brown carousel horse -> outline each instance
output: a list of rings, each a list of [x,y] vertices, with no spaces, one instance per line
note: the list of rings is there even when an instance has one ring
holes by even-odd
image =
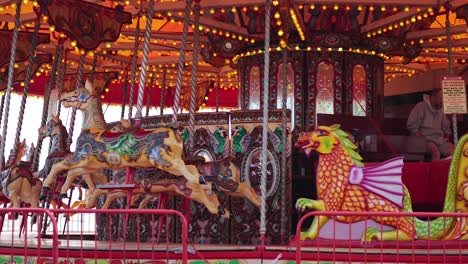
[[[1,181],[1,194],[10,201],[10,207],[20,208],[22,203],[28,204],[32,207],[39,207],[39,196],[42,184],[40,180],[34,177],[31,171],[31,158],[34,152],[34,146],[31,146],[28,155],[28,161],[21,161],[22,158],[26,153],[27,146],[24,140],[17,146],[16,155],[12,155],[16,152],[12,152],[8,161],[1,173],[2,180]]]
[[[203,186],[211,190],[210,183],[201,185],[198,171],[193,167],[187,166],[182,158],[183,148],[182,139],[174,129],[169,127],[157,128],[149,131],[138,128],[132,128],[122,133],[114,133],[109,130],[104,118],[100,98],[88,80],[84,88],[80,88],[72,92],[62,94],[61,99],[65,107],[72,107],[82,111],[84,117],[82,129],[77,141],[77,148],[70,158],[54,164],[43,184],[45,188],[49,188],[57,175],[63,171],[68,171],[77,169],[98,171],[104,169],[124,169],[129,167],[138,168],[157,168],[176,176],[183,176],[187,181],[187,188],[190,189],[192,199],[204,204],[212,214],[217,214],[222,211],[216,196],[208,197]],[[65,194],[73,181],[78,175],[72,175],[69,171],[66,181],[62,187],[61,193]]]
[[[241,181],[240,169],[232,162],[225,160],[224,161],[206,162],[196,162],[195,165],[187,165],[190,166],[195,166],[204,181],[211,183],[213,193],[209,196],[218,195],[221,193],[225,193],[230,196],[246,198],[256,206],[260,207],[260,199],[255,190],[246,183]],[[146,195],[144,199],[139,203],[139,208],[144,208],[157,194],[165,192],[174,192],[187,198],[191,199],[190,189],[187,188],[187,181],[179,177],[172,177],[163,172],[158,174],[156,170],[142,171],[142,173],[150,176],[137,177],[139,187],[132,191],[134,195],[131,204],[133,205],[142,195]],[[91,196],[87,197],[86,204],[82,207],[91,208],[95,207],[97,198],[102,195],[107,195],[105,202],[102,208],[109,208],[113,201],[118,198],[122,198],[127,196],[127,191],[119,190],[110,191],[105,189],[97,189]],[[146,182],[148,178],[151,178],[150,182]],[[221,214],[227,214],[227,211]]]

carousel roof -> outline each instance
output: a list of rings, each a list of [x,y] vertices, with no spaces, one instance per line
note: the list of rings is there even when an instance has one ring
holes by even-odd
[[[412,76],[426,71],[448,67],[448,43],[446,28],[446,17],[450,20],[451,30],[450,40],[457,75],[466,71],[468,56],[468,0],[339,0],[308,1],[304,0],[273,0],[271,10],[271,50],[292,49],[317,50],[360,53],[379,56],[385,60],[385,81],[406,76]],[[84,71],[89,76],[95,63],[95,80],[102,80],[104,102],[121,103],[124,96],[124,79],[130,79],[132,65],[131,60],[134,48],[138,47],[138,65],[142,63],[143,43],[147,22],[146,13],[150,5],[146,0],[37,0],[21,0],[20,32],[33,32],[39,8],[43,7],[39,31],[43,37],[37,47],[38,53],[43,54],[31,87],[31,93],[42,95],[50,75],[57,45],[62,41],[66,52],[63,59],[66,63],[65,90],[73,89],[81,53],[85,54]],[[205,93],[204,106],[212,107],[216,105],[215,91],[219,84],[221,106],[237,107],[238,78],[236,68],[237,61],[240,57],[261,53],[264,46],[265,1],[253,0],[202,0],[193,1],[186,46],[183,86],[190,87],[194,50],[199,50],[198,62],[198,82]],[[182,41],[184,17],[187,1],[163,1],[155,1],[150,36],[147,87],[152,85],[153,105],[158,105],[164,76],[166,80],[166,105],[171,105]],[[13,30],[17,1],[0,0],[0,21],[5,32]],[[194,7],[198,3],[200,7],[199,33],[200,48],[194,46]],[[25,62],[17,60],[16,89],[21,90],[23,85]],[[5,84],[9,55],[5,57],[0,70]],[[28,38],[19,39],[18,47],[28,51]],[[10,34],[4,33],[6,41],[0,42],[4,49],[10,49]]]

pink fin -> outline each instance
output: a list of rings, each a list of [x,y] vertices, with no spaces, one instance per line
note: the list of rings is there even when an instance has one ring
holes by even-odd
[[[369,191],[393,202],[401,208],[403,207],[403,198],[404,196],[402,179],[403,157],[398,157],[386,161],[374,166],[368,167],[352,167],[350,171],[349,182],[352,184],[361,186]]]

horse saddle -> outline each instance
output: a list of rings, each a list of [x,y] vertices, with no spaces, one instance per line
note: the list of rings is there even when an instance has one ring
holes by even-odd
[[[148,131],[141,129],[135,128],[131,128],[129,129],[124,131],[114,132],[110,130],[106,130],[101,133],[95,140],[100,141],[107,144],[113,144],[117,142],[122,139],[126,139],[127,137],[132,136],[136,139],[141,139],[145,137],[149,134],[153,132],[152,131]]]
[[[4,191],[7,190],[7,186],[12,182],[20,178],[25,178],[29,181],[31,185],[35,185],[35,181],[32,174],[30,169],[31,163],[32,162],[19,161],[13,166],[12,166],[1,172],[2,181],[1,181]],[[12,173],[13,169],[17,169],[15,174],[13,176]]]

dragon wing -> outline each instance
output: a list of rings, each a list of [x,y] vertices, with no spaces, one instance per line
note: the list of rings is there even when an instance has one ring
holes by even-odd
[[[402,208],[403,208],[404,186],[402,180],[403,157],[396,157],[374,166],[368,167],[357,167],[355,166],[351,168],[349,176],[349,182],[352,184],[359,185],[371,192],[387,199],[391,201]]]

